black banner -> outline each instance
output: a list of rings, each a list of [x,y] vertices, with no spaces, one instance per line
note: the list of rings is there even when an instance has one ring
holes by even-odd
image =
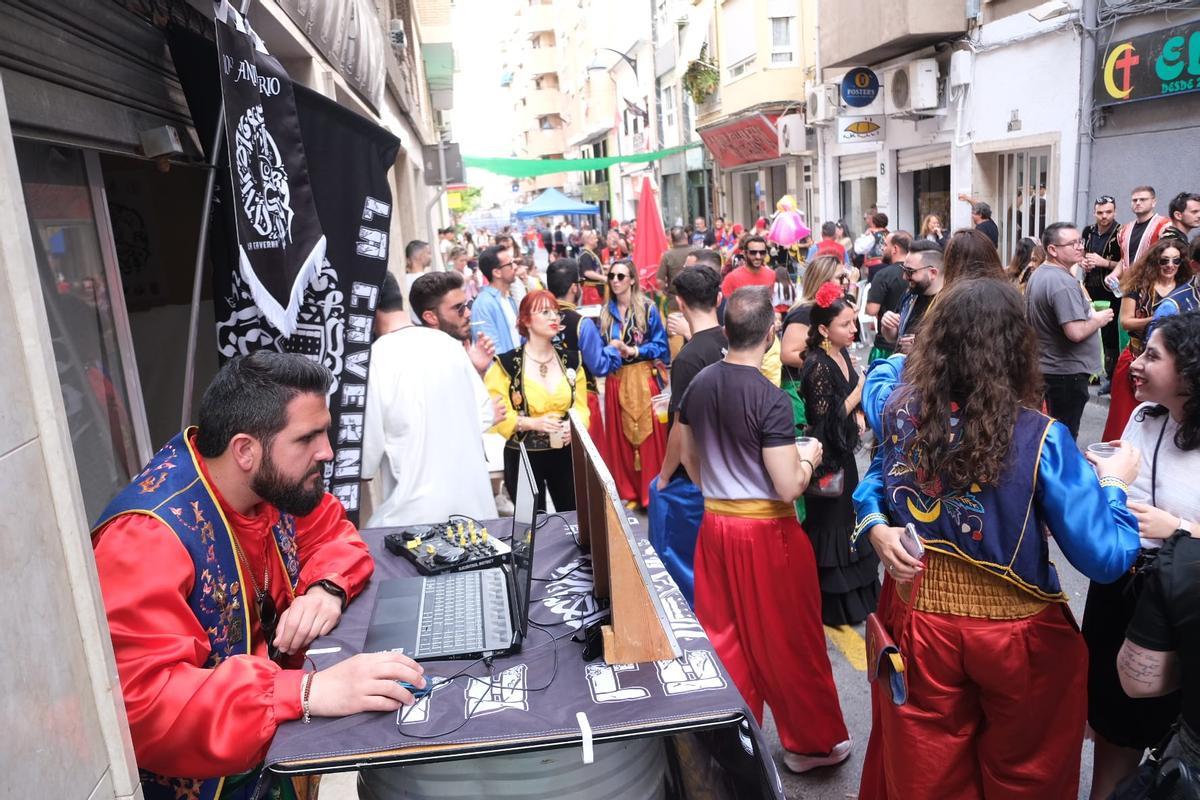
[[[216,0],[215,23],[220,69],[220,83],[225,105],[224,118],[235,194],[240,276],[264,317],[278,330],[290,337],[295,331],[305,288],[324,259],[326,243],[314,204],[291,82],[286,72],[244,18],[225,0]]]
[[[1110,105],[1179,94],[1200,90],[1200,23],[1193,22],[1139,36],[1113,40],[1099,60],[1099,71],[1095,79],[1094,96],[1097,105]]]
[[[392,202],[387,174],[396,157],[400,141],[384,129],[302,85],[293,87],[300,134],[309,154],[308,177],[316,212],[324,224],[327,241],[325,256],[306,286],[294,334],[286,338],[264,318],[236,267],[238,240],[235,234],[236,190],[221,178],[231,173],[219,169],[210,247],[219,356],[223,360],[264,348],[302,353],[326,365],[336,377],[330,396],[331,437],[336,459],[326,468],[326,484],[358,522],[361,446],[372,327],[378,292],[386,270]],[[186,31],[170,30],[167,37],[197,130],[204,139],[217,123],[220,94],[217,81],[217,54],[211,44]]]

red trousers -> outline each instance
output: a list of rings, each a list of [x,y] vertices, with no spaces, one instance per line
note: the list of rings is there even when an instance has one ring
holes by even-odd
[[[749,519],[705,512],[695,552],[695,612],[720,658],[753,714],[761,725],[764,703],[771,707],[782,744],[789,751],[804,754],[826,754],[849,736],[842,716],[821,622],[821,599],[811,541],[794,518]]]
[[[1109,409],[1101,441],[1111,441],[1121,438],[1130,417],[1138,405],[1134,392],[1130,371],[1130,367],[1135,357],[1127,346],[1120,354],[1112,374]]]
[[[872,687],[873,725],[859,796],[861,800],[1076,800],[1086,711],[1087,654],[1085,645],[1066,608],[1055,604],[1024,620],[998,621],[912,611],[884,585],[889,595],[882,619],[905,655],[909,686],[908,704],[895,707],[878,681]]]
[[[613,476],[620,498],[626,501],[635,501],[647,508],[649,504],[649,483],[658,476],[665,455],[667,434],[665,425],[661,423],[651,413],[652,427],[650,435],[643,441],[636,454],[622,427],[619,395],[623,369],[606,377],[604,405],[607,417],[605,428],[606,445],[601,452]],[[651,396],[659,393],[659,389],[652,378],[648,378]]]
[[[607,446],[605,424],[601,411],[600,399],[598,393],[589,391],[587,395],[587,401],[589,412],[589,418],[588,433],[601,459],[607,463]]]

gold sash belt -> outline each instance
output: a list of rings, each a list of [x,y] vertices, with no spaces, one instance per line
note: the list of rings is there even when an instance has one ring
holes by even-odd
[[[1044,610],[1050,603],[1032,596],[1008,581],[958,558],[929,550],[925,559],[925,566],[916,596],[912,597],[913,583],[898,584],[898,594],[902,601],[916,609],[927,612],[993,620],[1007,620],[1028,618]]]

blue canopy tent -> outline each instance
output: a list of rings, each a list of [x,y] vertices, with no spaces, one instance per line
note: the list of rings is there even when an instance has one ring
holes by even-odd
[[[561,215],[597,215],[601,212],[597,206],[570,199],[555,188],[548,188],[539,197],[516,211],[515,216],[520,219]]]

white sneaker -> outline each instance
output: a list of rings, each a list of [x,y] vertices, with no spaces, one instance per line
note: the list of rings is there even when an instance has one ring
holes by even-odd
[[[804,755],[785,750],[783,757],[784,764],[792,773],[804,773],[817,768],[841,764],[848,759],[852,751],[852,741],[848,739],[839,743],[826,755]]]

